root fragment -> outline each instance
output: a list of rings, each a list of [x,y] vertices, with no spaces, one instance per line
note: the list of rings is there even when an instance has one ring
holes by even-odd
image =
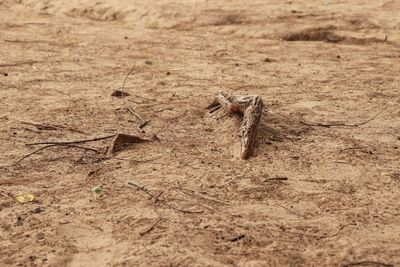
[[[260,96],[237,96],[231,95],[225,92],[219,92],[216,96],[214,102],[207,107],[214,111],[219,105],[227,111],[233,113],[238,113],[243,114],[243,122],[241,128],[241,144],[240,159],[248,159],[252,155],[254,151],[257,133],[257,129],[261,119],[262,112],[263,106],[263,102]]]

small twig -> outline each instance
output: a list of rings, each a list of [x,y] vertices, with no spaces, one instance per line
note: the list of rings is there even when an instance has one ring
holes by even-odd
[[[174,210],[179,211],[183,213],[203,213],[204,211],[205,210],[196,211],[186,210],[179,208],[175,207],[168,203],[167,202],[166,200],[159,200],[159,201],[167,207]],[[131,181],[128,181],[128,184],[135,187],[139,189],[148,195],[152,197],[150,198],[155,198],[158,202],[158,199],[162,192],[160,193],[156,196],[153,194],[146,188],[135,183]]]
[[[46,40],[27,40],[11,39],[5,39],[4,42],[17,43],[51,43],[54,41]]]
[[[90,139],[86,139],[73,141],[55,141],[43,142],[29,143],[25,145],[31,145],[59,145],[74,144],[78,144],[97,141],[108,139],[115,137],[116,134],[112,134],[114,135],[111,135],[100,137]]]
[[[364,149],[368,148],[368,146],[365,146],[361,147],[349,147],[340,149],[340,151],[353,150]]]
[[[300,119],[300,123],[301,123],[308,126],[315,126],[328,128],[333,127],[356,127],[369,123],[381,114],[386,110],[388,106],[385,106],[382,110],[370,118],[368,120],[357,123],[352,124],[340,123],[318,123],[308,122],[301,120]]]
[[[138,185],[137,184],[130,181],[128,181],[128,184],[137,188],[144,192],[153,198],[156,197],[150,192],[149,191],[149,190],[142,186]]]
[[[168,207],[174,210],[179,211],[183,213],[188,213],[195,214],[204,213],[204,210],[193,210],[195,211],[187,210],[175,207],[169,204],[164,201],[163,204]]]
[[[220,204],[226,205],[228,203],[223,202],[219,200],[213,199],[203,195],[196,193],[190,193],[186,191],[189,191],[189,190],[182,188],[181,184],[179,183],[178,182],[178,187],[176,189],[180,191],[182,193],[189,196],[202,199],[208,201]],[[191,189],[190,191],[192,191],[193,192]]]
[[[33,60],[35,61],[26,61],[13,63],[5,64],[0,64],[0,67],[10,67],[24,65],[30,65],[35,64],[41,62],[39,61]]]
[[[221,106],[220,105],[216,105],[218,106],[211,107],[209,113],[213,113],[221,108]]]
[[[322,235],[310,234],[298,232],[284,231],[286,233],[292,234],[305,236],[310,237],[314,237],[319,239],[335,237],[336,236],[346,227],[350,225],[355,225],[353,224],[345,224],[347,225],[342,225],[335,233],[328,235]]]
[[[43,150],[51,147],[60,146],[75,148],[81,149],[94,152],[96,153],[100,153],[99,151],[94,149],[85,147],[68,144],[49,144],[34,151],[24,156],[12,165],[13,166],[17,165],[18,164],[25,159]]]
[[[288,180],[288,177],[275,177],[271,178],[265,179],[265,181],[277,180],[281,181],[282,180]]]
[[[159,217],[150,227],[143,231],[138,234],[143,235],[144,235],[148,233],[154,229],[155,227],[162,219]]]
[[[128,78],[135,68],[136,66],[134,65],[131,69],[126,76],[124,80],[121,89],[122,87],[122,97],[124,97],[123,94],[124,91],[123,90],[125,86],[125,84]]]
[[[141,116],[137,113],[131,108],[124,104],[126,109],[132,114],[139,120],[141,126],[144,122],[144,121]]]
[[[126,158],[123,158],[111,156],[108,156],[104,157],[98,157],[95,159],[104,160],[114,159],[116,160],[127,161],[137,163],[146,163],[151,162],[153,161],[161,158],[161,155],[160,157],[156,157],[144,160],[138,160]],[[158,164],[165,165],[162,163],[158,163],[154,162],[153,164]]]
[[[162,219],[160,215],[156,210],[155,208],[154,211],[157,215],[158,218],[155,221],[152,225],[145,230],[139,233],[142,236],[148,233],[154,229],[157,224],[161,222]],[[161,195],[160,193],[159,195]]]
[[[128,78],[131,74],[135,68],[136,67],[135,64],[127,74],[122,84],[121,90],[122,94],[121,94],[123,102],[124,107],[132,114],[133,114],[135,118],[139,121],[139,129],[141,129],[147,125],[150,121],[151,120],[144,120],[140,115],[127,105],[124,96],[125,84]]]
[[[55,144],[55,146],[64,146],[74,148],[76,148],[80,149],[94,152],[98,154],[101,152],[97,150],[92,148],[85,147],[69,144]]]
[[[288,208],[282,205],[278,204],[280,206],[287,211],[292,214],[296,216],[301,217],[305,219],[309,219],[310,218],[306,216],[295,212]]]
[[[34,126],[40,130],[57,130],[63,127],[53,125],[45,124],[30,122],[20,121],[20,123],[27,125]]]
[[[15,166],[25,159],[41,151],[50,147],[53,147],[57,145],[48,145],[46,146],[45,146],[34,151],[24,156],[14,163],[12,166]]]
[[[197,205],[206,209],[212,212],[213,213],[217,212],[213,209],[203,204],[197,203]]]
[[[155,197],[154,202],[154,204],[156,204],[159,198],[163,193],[163,191],[162,191]]]
[[[236,242],[244,238],[246,236],[243,234],[241,234],[239,235],[228,239],[228,241],[232,242]]]
[[[140,235],[144,235],[148,233],[153,230],[158,223],[162,220],[155,208],[154,211],[157,215],[158,217],[156,221],[149,227],[145,230],[139,233]],[[130,181],[129,180],[128,184],[137,188],[144,192],[153,198],[154,198],[154,195],[148,191],[145,187],[138,185]],[[155,206],[159,198],[163,192],[162,190],[155,198],[154,203]]]
[[[101,152],[95,149],[81,146],[79,146],[71,144],[55,144],[52,146],[58,146],[65,147],[76,148],[84,150],[91,151],[96,153],[100,153]]]
[[[27,125],[33,126],[40,130],[58,130],[65,129],[72,132],[84,133],[82,131],[65,126],[61,125],[53,125],[49,124],[32,122],[24,121],[18,121],[21,123]]]
[[[393,264],[389,264],[381,262],[373,261],[360,261],[358,262],[348,263],[341,266],[344,267],[356,266],[363,265],[367,265],[365,264],[371,265],[371,264],[379,266],[388,267],[394,267],[394,265]]]
[[[150,121],[151,123],[151,120],[147,120],[145,121],[139,125],[139,129],[141,129],[145,127]]]

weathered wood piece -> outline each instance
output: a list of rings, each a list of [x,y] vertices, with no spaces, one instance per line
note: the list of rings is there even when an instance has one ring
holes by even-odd
[[[216,96],[214,102],[209,105],[208,108],[215,111],[218,106],[220,106],[229,112],[243,114],[243,122],[241,128],[241,146],[240,159],[247,159],[253,154],[256,140],[257,132],[257,128],[261,119],[263,104],[261,97],[257,96],[237,96],[231,95],[225,92],[219,92]]]

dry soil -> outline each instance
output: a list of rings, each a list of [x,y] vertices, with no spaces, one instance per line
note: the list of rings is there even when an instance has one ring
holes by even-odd
[[[282,1],[264,0],[185,0],[136,1],[120,0],[0,0],[0,266],[400,266],[400,0]],[[241,118],[220,110],[210,114],[205,108],[220,90],[242,95],[260,95],[266,103],[254,156],[248,160],[237,159]],[[19,159],[41,147],[25,145],[33,142],[78,140],[115,134],[116,132],[144,136],[152,141],[132,145],[110,157],[103,153],[110,144],[110,139],[78,144],[96,151],[64,146],[49,147],[15,164]],[[132,66],[136,66],[124,85],[128,96],[123,99],[110,96],[119,87]],[[127,106],[151,122],[139,131],[136,117],[127,111]],[[21,204],[15,199],[22,191],[35,195],[37,201]]]

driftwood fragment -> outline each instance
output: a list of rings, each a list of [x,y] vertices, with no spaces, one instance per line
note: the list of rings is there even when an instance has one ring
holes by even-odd
[[[219,105],[227,111],[233,113],[238,113],[243,114],[243,122],[241,128],[241,144],[240,159],[248,159],[253,153],[255,145],[257,133],[257,128],[259,124],[261,118],[263,106],[263,102],[260,96],[237,96],[231,95],[225,92],[219,92],[216,96],[214,102],[207,107],[213,111],[215,111]]]
[[[119,134],[116,134],[109,147],[107,153],[109,155],[111,155],[117,152],[122,150],[126,147],[131,145],[135,143],[140,143],[150,141],[148,140],[138,136],[125,134],[117,133]]]

